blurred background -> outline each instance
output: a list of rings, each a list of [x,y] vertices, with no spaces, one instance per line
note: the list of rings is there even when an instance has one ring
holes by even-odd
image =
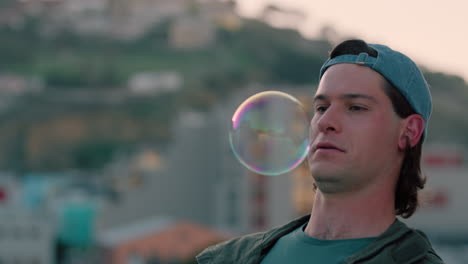
[[[414,58],[423,70],[432,90],[434,106],[423,154],[423,169],[429,181],[421,195],[422,205],[414,217],[405,221],[427,233],[438,251],[447,263],[468,263],[468,168],[468,92],[467,17],[468,5],[462,1],[445,1],[441,3],[392,1],[377,7],[373,0],[356,3],[300,1],[142,0],[0,0],[0,263],[113,263],[117,264],[194,263],[194,256],[207,246],[246,233],[265,230],[310,212],[313,197],[311,176],[305,163],[290,173],[276,177],[267,177],[249,172],[236,160],[229,147],[228,136],[232,114],[246,98],[260,91],[279,90],[297,97],[309,112],[311,99],[317,86],[319,68],[333,46],[342,40],[355,37],[392,46]]]

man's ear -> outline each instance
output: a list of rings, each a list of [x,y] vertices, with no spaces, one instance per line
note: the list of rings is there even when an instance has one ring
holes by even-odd
[[[399,143],[399,149],[404,150],[408,142],[412,148],[421,140],[424,129],[425,123],[423,117],[418,114],[413,114],[404,119],[403,124],[402,130],[400,134]]]

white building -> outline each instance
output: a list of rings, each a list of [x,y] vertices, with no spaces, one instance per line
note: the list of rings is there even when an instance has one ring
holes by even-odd
[[[109,0],[109,4],[112,24],[110,31],[113,36],[123,39],[129,39],[137,37],[141,35],[154,25],[166,18],[173,17],[184,14],[187,9],[187,4],[185,0]]]
[[[53,223],[51,215],[43,211],[31,211],[22,204],[21,195],[22,188],[19,183],[12,175],[6,174],[0,174],[0,190],[1,194],[0,209],[0,263],[29,263],[46,264],[53,263],[53,257],[55,230],[53,230]]]
[[[46,264],[53,263],[54,237],[54,231],[51,224],[51,218],[47,215],[42,215],[32,214],[25,212],[19,212],[17,208],[10,211],[1,213],[0,218],[5,220],[0,221],[0,263],[29,263]]]
[[[152,95],[164,92],[174,92],[178,90],[182,87],[183,83],[183,79],[180,73],[174,72],[139,72],[131,76],[128,81],[128,87],[131,92],[136,95]]]

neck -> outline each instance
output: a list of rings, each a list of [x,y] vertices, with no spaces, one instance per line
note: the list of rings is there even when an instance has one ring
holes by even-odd
[[[380,190],[356,193],[325,194],[317,190],[309,222],[304,232],[313,237],[321,239],[348,239],[355,238],[374,237],[381,234],[395,221],[394,192],[383,192]]]

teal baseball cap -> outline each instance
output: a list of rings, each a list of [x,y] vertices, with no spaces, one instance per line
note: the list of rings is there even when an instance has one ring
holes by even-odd
[[[350,54],[340,55],[327,60],[321,67],[319,81],[327,69],[333,65],[343,63],[348,63],[366,66],[381,74],[404,96],[413,108],[415,112],[422,116],[425,122],[424,134],[426,134],[427,126],[432,110],[432,98],[430,93],[429,86],[418,66],[407,56],[384,45],[376,44],[367,44],[377,52],[377,56],[372,56],[364,52],[354,55]]]

